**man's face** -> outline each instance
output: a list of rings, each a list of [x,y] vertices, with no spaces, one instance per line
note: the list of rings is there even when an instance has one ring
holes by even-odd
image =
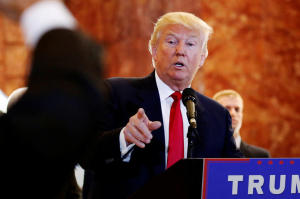
[[[198,31],[186,28],[185,26],[177,24],[171,24],[173,25],[168,25],[161,30],[159,38],[155,47],[153,48],[152,53],[153,59],[155,63],[156,70],[160,78],[169,86],[174,90],[183,89],[189,86],[194,76],[198,70],[202,65],[204,63],[205,57],[202,49],[204,38]]]
[[[241,127],[242,123],[243,112],[243,107],[242,102],[238,97],[232,96],[224,96],[220,98],[219,97],[218,102],[226,108],[229,112],[232,118],[232,126],[234,130],[234,132],[238,132]]]

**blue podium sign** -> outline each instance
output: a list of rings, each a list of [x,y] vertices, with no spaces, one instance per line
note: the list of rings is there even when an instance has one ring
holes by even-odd
[[[202,199],[254,199],[296,199],[300,198],[300,159],[276,159],[272,158],[264,159],[211,159],[204,159],[203,165],[204,169],[203,173],[202,194]]]

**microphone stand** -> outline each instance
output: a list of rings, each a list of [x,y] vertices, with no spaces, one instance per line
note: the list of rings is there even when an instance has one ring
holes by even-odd
[[[187,135],[188,139],[188,145],[187,158],[193,158],[194,156],[193,150],[196,143],[196,140],[199,139],[198,132],[197,134],[197,129],[193,127],[194,126],[190,124],[189,126]]]

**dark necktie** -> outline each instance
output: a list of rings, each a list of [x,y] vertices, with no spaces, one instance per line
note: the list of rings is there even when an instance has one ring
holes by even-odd
[[[168,153],[167,168],[168,168],[179,160],[183,158],[184,158],[184,152],[183,131],[183,122],[181,113],[180,106],[181,93],[177,91],[170,96],[174,99],[173,105],[172,103],[170,114],[169,129],[169,144]]]

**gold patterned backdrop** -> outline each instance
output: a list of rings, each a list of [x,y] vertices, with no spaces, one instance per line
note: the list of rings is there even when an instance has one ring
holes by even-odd
[[[245,0],[241,1],[231,0],[139,0],[124,1],[120,0],[67,0],[67,4],[83,29],[106,47],[106,76],[144,76],[152,71],[151,58],[147,48],[147,43],[153,28],[153,24],[159,16],[169,11],[185,11],[192,12],[206,21],[214,28],[214,32],[209,43],[209,55],[205,64],[196,77],[193,83],[194,88],[210,97],[221,89],[235,89],[243,96],[245,104],[244,119],[241,133],[244,140],[249,143],[258,145],[269,149],[273,157],[300,157],[300,151],[300,13],[300,0]],[[30,52],[24,45],[19,27],[4,17],[0,17],[0,88],[8,95],[16,88],[26,85],[26,76],[29,70]]]

